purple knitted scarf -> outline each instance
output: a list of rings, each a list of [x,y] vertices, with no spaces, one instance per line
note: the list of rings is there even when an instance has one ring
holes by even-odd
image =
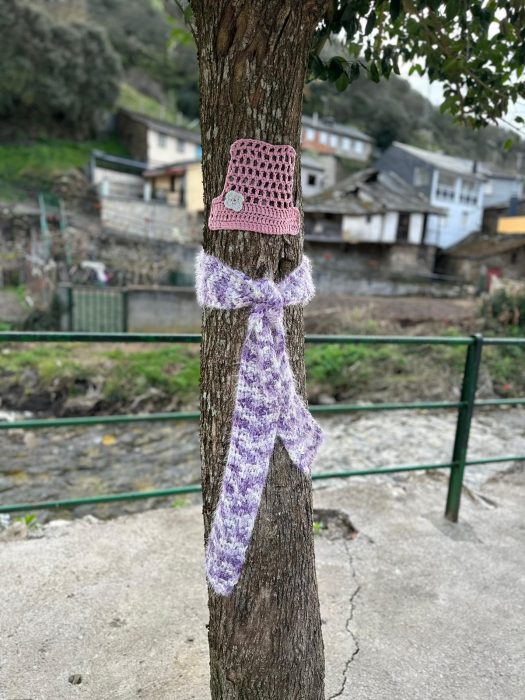
[[[196,266],[197,298],[200,306],[228,310],[249,307],[251,311],[246,336],[242,350],[229,448],[220,495],[206,549],[206,571],[209,582],[216,593],[227,596],[231,593],[241,575],[267,476],[270,460],[277,436],[281,439],[293,463],[307,475],[323,437],[321,429],[311,416],[302,398],[298,395],[286,348],[283,312],[285,306],[306,304],[314,295],[310,262],[305,256],[301,265],[279,284],[267,279],[253,280],[245,274],[226,265],[218,259],[201,251]]]

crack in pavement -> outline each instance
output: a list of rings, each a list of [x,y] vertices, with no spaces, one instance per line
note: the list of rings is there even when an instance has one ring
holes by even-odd
[[[346,684],[348,679],[348,674],[350,666],[360,650],[359,640],[350,628],[350,624],[353,618],[354,610],[354,601],[362,586],[357,581],[357,577],[355,568],[353,564],[349,548],[349,543],[345,540],[344,546],[348,556],[352,577],[357,585],[350,595],[349,602],[350,610],[346,622],[345,627],[355,646],[355,649],[346,663],[343,672],[343,678],[341,687],[339,691],[329,697],[328,700],[334,700],[337,698],[341,698],[346,688]]]

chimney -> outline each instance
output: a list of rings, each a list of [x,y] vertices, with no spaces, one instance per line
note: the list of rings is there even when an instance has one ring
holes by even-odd
[[[314,112],[313,117],[313,123],[316,127],[317,126],[319,121],[319,117],[318,112]]]
[[[474,159],[472,167],[472,171],[475,175],[478,171],[478,161]]]

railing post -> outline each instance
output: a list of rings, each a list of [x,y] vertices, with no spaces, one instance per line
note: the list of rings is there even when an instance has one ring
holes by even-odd
[[[445,517],[453,522],[458,522],[461,494],[468,447],[469,436],[476,392],[483,345],[483,336],[476,333],[473,337],[473,343],[468,346],[462,383],[461,397],[462,407],[459,407],[452,460],[454,466],[451,467],[445,513]]]
[[[70,332],[74,331],[74,296],[72,284],[67,287],[67,305],[68,313],[67,311],[68,317],[68,331]]]
[[[122,332],[127,333],[129,329],[128,321],[129,317],[129,305],[128,290],[124,287],[121,292],[122,306]]]

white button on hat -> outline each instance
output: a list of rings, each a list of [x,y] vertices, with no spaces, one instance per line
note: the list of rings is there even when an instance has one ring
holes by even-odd
[[[238,212],[242,210],[244,198],[242,193],[231,190],[226,193],[224,197],[224,206],[229,209]]]

